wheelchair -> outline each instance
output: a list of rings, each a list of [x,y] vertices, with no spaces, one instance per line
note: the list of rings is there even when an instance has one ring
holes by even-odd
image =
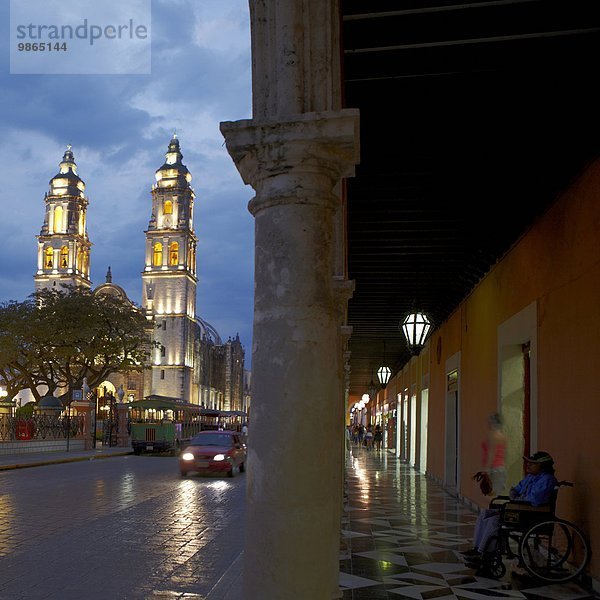
[[[590,550],[584,534],[576,525],[569,521],[556,517],[555,512],[556,501],[559,489],[564,486],[573,487],[573,482],[561,481],[556,485],[550,504],[540,507],[533,507],[529,503],[510,500],[508,496],[499,496],[490,501],[489,508],[500,510],[499,532],[489,540],[483,553],[482,562],[482,570],[491,577],[499,579],[507,572],[504,558],[511,560],[518,559],[518,566],[526,570],[532,577],[544,582],[553,583],[563,583],[573,580],[583,572],[590,560]]]

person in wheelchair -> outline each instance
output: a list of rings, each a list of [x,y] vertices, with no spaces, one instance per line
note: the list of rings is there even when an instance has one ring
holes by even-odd
[[[550,503],[557,483],[554,473],[554,462],[552,456],[548,453],[541,450],[528,457],[523,457],[526,462],[526,476],[515,486],[510,489],[507,501],[536,507],[540,507]],[[466,565],[480,570],[482,565],[484,552],[494,552],[504,508],[493,499],[489,508],[480,512],[475,525],[473,548],[461,553],[465,558]]]

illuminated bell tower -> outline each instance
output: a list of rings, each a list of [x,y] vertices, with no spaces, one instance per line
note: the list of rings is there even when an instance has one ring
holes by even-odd
[[[144,376],[144,395],[156,394],[189,402],[191,397],[194,347],[196,292],[196,256],[197,240],[193,227],[193,207],[195,195],[190,184],[192,177],[182,160],[179,141],[175,133],[169,144],[165,162],[155,173],[156,181],[152,189],[152,213],[146,235],[145,269],[142,275],[143,290],[142,303],[148,319],[154,320],[154,340],[161,345],[151,349],[151,369],[148,376]]]
[[[49,181],[49,190],[45,196],[45,216],[38,240],[38,260],[37,271],[34,277],[36,291],[48,288],[60,288],[61,284],[90,287],[90,250],[91,246],[86,229],[86,211],[89,202],[84,193],[86,185],[77,174],[77,166],[69,144],[59,167],[59,173]]]

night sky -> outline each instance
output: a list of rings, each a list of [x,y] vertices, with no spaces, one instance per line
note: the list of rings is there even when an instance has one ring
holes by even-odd
[[[86,218],[91,244],[91,279],[94,287],[104,282],[110,264],[114,282],[124,288],[131,300],[141,304],[141,272],[144,266],[145,230],[151,215],[151,191],[155,170],[162,165],[171,135],[176,131],[196,195],[194,225],[198,239],[198,267],[197,314],[215,327],[224,340],[238,333],[246,350],[246,366],[250,364],[253,298],[253,219],[246,207],[254,191],[244,185],[225,148],[218,122],[251,117],[251,77],[249,21],[247,0],[152,0],[151,58],[153,71],[148,75],[10,75],[9,46],[9,0],[0,0],[0,21],[4,33],[0,38],[0,163],[2,170],[0,235],[5,249],[0,271],[0,301],[23,300],[33,291],[33,276],[37,267],[37,239],[44,217],[44,195],[69,143],[90,201]]]

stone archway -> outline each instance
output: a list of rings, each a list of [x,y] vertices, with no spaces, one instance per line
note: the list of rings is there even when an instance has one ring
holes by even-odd
[[[110,393],[114,396],[116,395],[116,389],[113,383],[107,380],[105,380],[97,386],[96,391],[99,399]]]

